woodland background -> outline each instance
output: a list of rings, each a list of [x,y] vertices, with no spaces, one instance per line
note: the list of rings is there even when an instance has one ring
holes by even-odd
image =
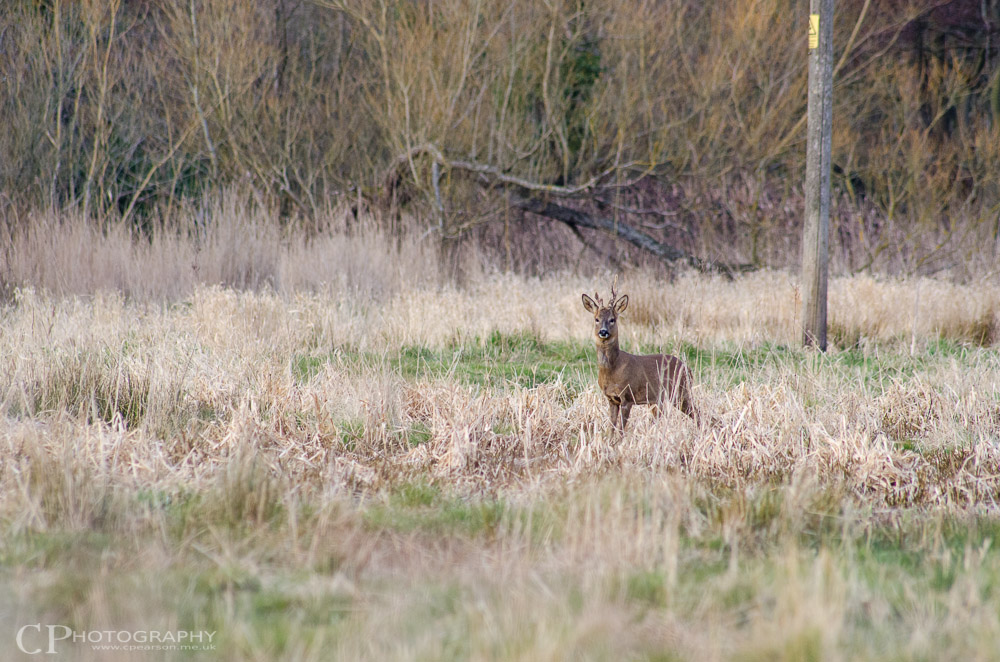
[[[469,244],[493,266],[530,274],[563,267],[677,262],[783,268],[796,266],[803,204],[807,9],[786,0],[735,2],[580,0],[514,3],[497,0],[119,0],[105,1],[11,0],[0,7],[0,203],[7,262],[16,244],[43,224],[50,233],[70,216],[105,229],[112,223],[144,237],[160,231],[196,238],[212,222],[209,210],[229,198],[245,215],[262,214],[283,229],[309,236],[327,230],[331,216],[344,226],[373,217],[383,233],[437,238],[446,263]],[[844,0],[836,5],[831,265],[835,273],[947,274],[958,279],[993,273],[1000,235],[1000,5],[986,0]],[[620,239],[631,231],[653,240],[660,253]],[[7,269],[6,285],[19,285]]]

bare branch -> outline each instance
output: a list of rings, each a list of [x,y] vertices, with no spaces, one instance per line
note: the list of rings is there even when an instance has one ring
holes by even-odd
[[[703,272],[718,272],[730,275],[754,270],[756,266],[749,264],[729,264],[703,260],[673,246],[662,243],[629,225],[602,217],[592,216],[584,212],[548,201],[511,195],[511,204],[519,209],[559,221],[573,228],[588,228],[602,231],[625,240],[639,248],[648,252],[668,263],[683,262]]]
[[[445,167],[462,170],[486,176],[491,184],[504,184],[514,186],[527,191],[542,192],[562,197],[574,196],[594,189],[601,185],[601,182],[615,172],[637,165],[634,161],[626,164],[617,164],[594,176],[582,184],[574,186],[564,186],[552,185],[535,182],[513,175],[507,174],[495,166],[466,160],[446,158],[436,146],[430,143],[425,143],[411,148],[397,157],[387,171],[384,179],[389,179],[401,165],[411,162],[413,158],[426,154]],[[641,175],[618,186],[628,186],[637,182],[648,173],[644,171]]]

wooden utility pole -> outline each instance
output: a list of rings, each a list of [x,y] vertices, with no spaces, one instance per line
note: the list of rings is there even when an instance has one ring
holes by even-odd
[[[825,351],[827,346],[827,299],[830,187],[832,131],[833,27],[834,0],[810,0],[808,64],[808,102],[807,159],[805,185],[805,218],[802,249],[803,343]]]

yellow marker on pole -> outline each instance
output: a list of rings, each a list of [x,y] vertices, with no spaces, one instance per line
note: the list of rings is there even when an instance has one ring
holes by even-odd
[[[808,44],[809,50],[818,48],[819,40],[819,36],[820,14],[810,14],[809,17]]]

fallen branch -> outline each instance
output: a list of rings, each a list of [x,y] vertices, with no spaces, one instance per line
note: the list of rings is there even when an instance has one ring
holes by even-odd
[[[587,192],[610,186],[600,184],[613,173],[634,164],[614,166],[581,184],[573,186],[562,186],[537,183],[504,172],[496,166],[458,159],[447,159],[435,145],[426,143],[414,147],[396,158],[385,174],[384,180],[389,181],[396,176],[398,169],[418,156],[427,155],[432,159],[435,166],[439,164],[451,169],[477,174],[484,185],[490,187],[502,187],[510,191],[510,204],[516,208],[565,223],[580,238],[579,228],[600,230],[626,241],[666,262],[683,262],[703,272],[713,271],[731,275],[756,269],[755,265],[743,264],[734,265],[704,260],[657,240],[628,224],[589,214],[548,200],[551,195],[560,198],[578,197]],[[649,173],[645,172],[636,179],[616,186],[630,186]]]
[[[718,272],[730,275],[755,270],[754,264],[729,264],[703,260],[667,244],[662,243],[629,225],[598,216],[594,216],[572,208],[535,198],[512,195],[510,199],[513,207],[559,221],[574,229],[582,227],[602,231],[625,240],[667,262],[683,262],[703,272]]]

